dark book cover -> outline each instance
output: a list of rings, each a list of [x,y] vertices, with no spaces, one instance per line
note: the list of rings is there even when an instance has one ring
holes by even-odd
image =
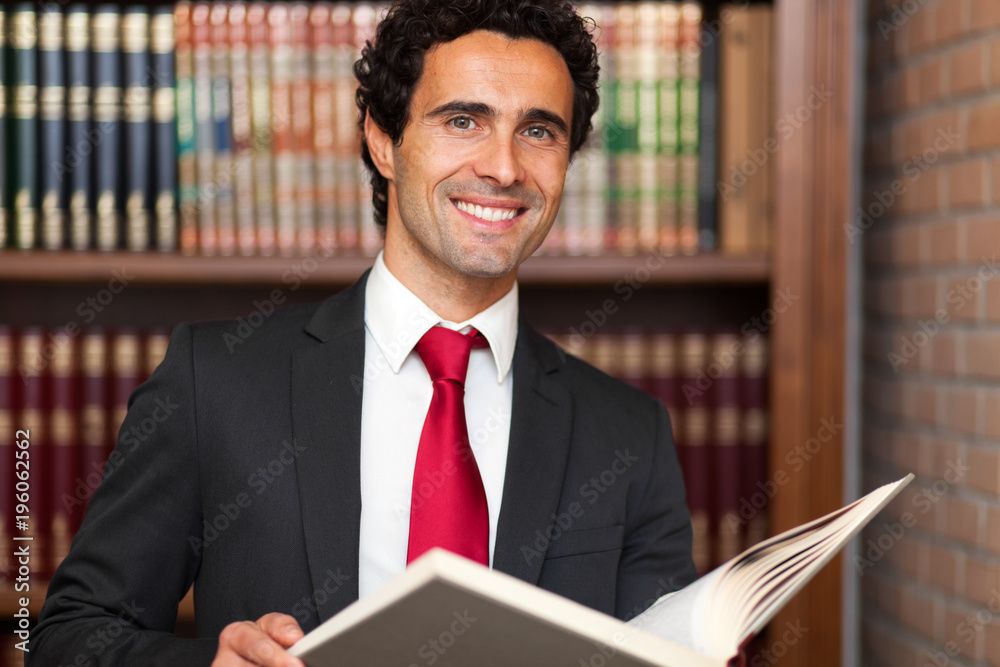
[[[66,162],[68,169],[64,177],[68,194],[69,244],[74,250],[86,250],[93,247],[93,209],[92,174],[94,165],[92,123],[92,82],[90,26],[91,20],[89,8],[81,3],[68,6],[65,15],[65,48],[67,83],[67,139]]]
[[[649,357],[649,351],[647,347],[647,335],[641,327],[630,326],[623,329],[619,338],[621,346],[621,370],[620,379],[637,388],[651,393],[650,378],[647,372]]]
[[[0,324],[0,487],[16,491],[15,466],[18,436],[15,416],[18,410],[17,400],[19,386],[16,379],[15,329]],[[13,492],[0,493],[0,537],[4,544],[12,544],[12,538],[15,533],[15,515],[16,497]],[[13,565],[10,549],[1,549],[0,554],[0,579],[4,579],[13,572]]]
[[[22,2],[15,5],[8,13],[11,71],[10,84],[12,88],[10,98],[13,121],[10,126],[12,142],[9,149],[10,195],[13,199],[11,227],[12,245],[21,249],[30,249],[37,246],[39,193],[38,188],[38,88],[37,31],[34,3]]]
[[[682,440],[685,450],[684,461],[686,465],[684,472],[689,507],[691,514],[694,537],[693,558],[699,573],[704,574],[710,569],[712,561],[712,537],[710,527],[711,493],[711,461],[710,398],[709,389],[701,379],[709,358],[707,334],[699,332],[682,334],[680,341],[681,363],[681,406],[683,430]]]
[[[131,393],[142,381],[144,366],[141,350],[141,338],[136,330],[129,328],[122,328],[112,334],[110,342],[111,385],[110,426],[111,438],[106,456],[111,454],[128,409],[128,399]]]
[[[52,573],[67,555],[80,518],[75,495],[75,488],[79,449],[79,406],[77,337],[56,330],[51,336],[52,350],[50,365],[51,407],[49,413],[48,431],[50,435],[50,494],[51,508],[49,532],[51,536],[49,569]]]
[[[174,50],[175,38],[173,9],[169,6],[159,6],[152,9],[150,16],[150,57],[152,94],[153,172],[152,192],[153,226],[155,233],[153,244],[161,252],[174,252],[178,247],[177,187],[176,102],[175,87],[176,83]]]
[[[767,507],[769,500],[767,443],[768,439],[768,343],[765,337],[757,332],[743,341],[745,346],[741,360],[741,390],[743,405],[742,441],[743,445],[743,464],[742,497],[746,502],[741,502],[741,520],[746,523],[745,548],[754,545],[768,536]]]
[[[122,113],[121,12],[116,5],[98,5],[92,15],[92,46],[94,74],[93,109],[95,135],[101,139],[94,144],[95,167],[94,174],[96,196],[95,241],[98,250],[109,251],[119,248],[123,240],[121,188],[123,177],[121,155],[123,144]]]
[[[147,332],[144,338],[144,349],[143,360],[142,379],[144,382],[148,378],[164,359],[169,342],[170,332],[164,328],[156,327]]]
[[[698,193],[698,249],[705,252],[716,250],[718,243],[717,195],[715,184],[718,179],[719,82],[718,75],[719,49],[719,37],[716,32],[703,27],[701,40],[700,75]]]
[[[3,147],[0,151],[0,249],[6,247],[11,236],[8,229],[9,221],[8,208],[9,204],[8,189],[8,175],[7,162],[10,155],[7,143],[7,134],[8,112],[6,83],[8,79],[7,62],[8,58],[7,15],[5,10],[0,6],[0,147]]]
[[[152,248],[151,186],[152,182],[152,121],[151,102],[152,88],[151,65],[149,47],[149,13],[144,7],[130,6],[125,9],[122,19],[122,48],[124,67],[125,169],[126,206],[125,247],[132,251],[143,251]]]
[[[64,45],[64,17],[61,9],[55,5],[47,5],[36,17],[38,34],[40,171],[41,233],[41,246],[49,250],[58,250],[65,246],[67,239],[67,208],[65,180],[68,169],[65,158],[66,140],[66,79]]]

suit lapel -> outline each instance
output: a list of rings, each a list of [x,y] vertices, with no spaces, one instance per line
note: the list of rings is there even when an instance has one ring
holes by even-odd
[[[537,583],[547,545],[546,530],[553,522],[552,517],[558,510],[571,437],[572,405],[570,393],[550,377],[561,365],[557,348],[520,320],[513,364],[513,386],[512,418],[503,496],[497,531],[493,567],[532,584]]]
[[[295,349],[292,358],[291,381],[293,430],[296,446],[303,449],[295,460],[307,558],[316,596],[323,591],[327,598],[317,599],[320,623],[358,598],[358,553],[361,507],[360,478],[360,434],[365,351],[364,300],[367,272],[353,286],[323,302],[305,329],[319,342]]]

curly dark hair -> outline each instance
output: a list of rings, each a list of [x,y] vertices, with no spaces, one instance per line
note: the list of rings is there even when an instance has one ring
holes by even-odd
[[[593,21],[580,17],[571,3],[560,0],[396,0],[378,26],[373,43],[368,41],[353,68],[359,84],[356,94],[360,126],[362,130],[361,156],[370,174],[376,225],[384,231],[387,220],[388,181],[377,171],[363,135],[366,116],[370,113],[372,120],[399,146],[409,118],[410,99],[422,74],[424,55],[435,44],[449,42],[476,30],[486,30],[502,34],[512,39],[529,38],[551,45],[562,55],[573,81],[574,96],[570,134],[570,156],[582,146],[592,128],[591,119],[599,104],[597,50],[590,31]]]

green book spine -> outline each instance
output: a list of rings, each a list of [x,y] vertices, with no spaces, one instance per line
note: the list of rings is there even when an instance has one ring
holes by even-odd
[[[20,249],[30,249],[35,247],[37,239],[38,179],[38,104],[37,33],[33,3],[19,3],[11,13],[10,40],[13,75],[10,80],[13,90],[12,159],[10,165],[11,191],[13,195],[13,244]]]
[[[694,3],[685,3],[681,8],[681,25],[678,132],[679,140],[679,205],[680,249],[683,254],[695,254],[698,250],[698,222],[697,217],[699,150],[699,115],[700,53],[699,42],[701,19],[701,6]]]

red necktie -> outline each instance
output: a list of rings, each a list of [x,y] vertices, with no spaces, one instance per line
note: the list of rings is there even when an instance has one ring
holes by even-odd
[[[464,407],[464,388],[471,348],[489,346],[484,337],[473,329],[468,336],[438,325],[430,329],[415,346],[433,382],[433,395],[420,437],[413,479],[407,564],[435,546],[441,547],[485,565],[489,563],[489,516],[484,487],[475,458],[470,446]]]

